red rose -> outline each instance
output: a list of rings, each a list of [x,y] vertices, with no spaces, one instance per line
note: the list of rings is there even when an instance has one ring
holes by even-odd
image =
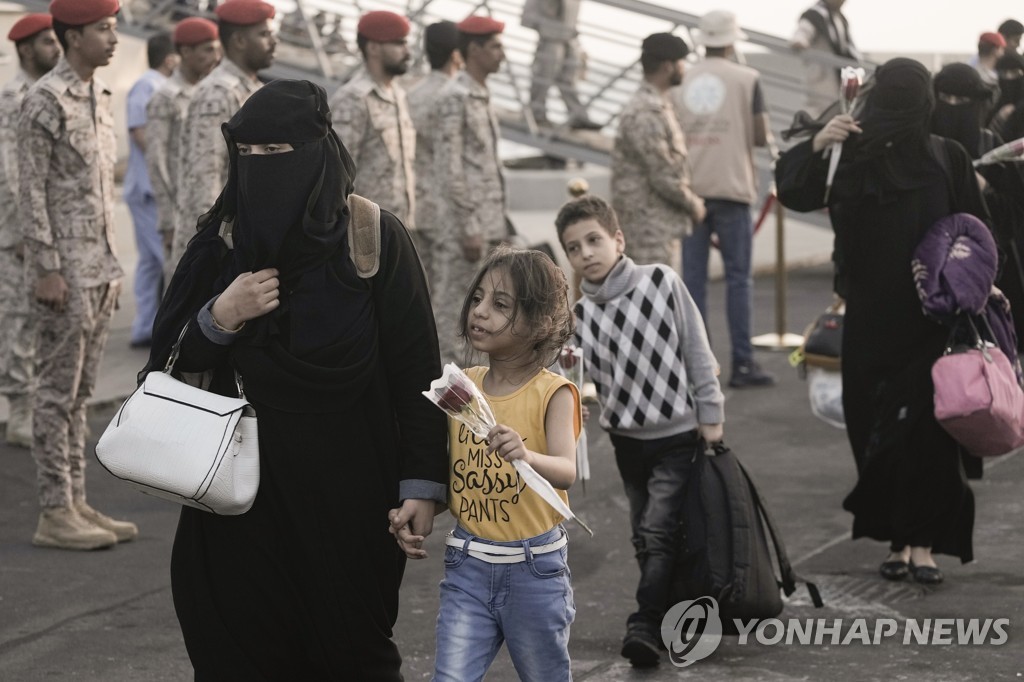
[[[848,102],[852,102],[857,96],[859,90],[860,84],[856,79],[852,78],[847,81],[844,88],[844,97]]]
[[[442,406],[455,412],[459,412],[471,403],[472,399],[472,393],[464,387],[460,386],[456,384],[452,384],[445,388],[444,392],[439,396],[439,401]]]
[[[564,369],[569,370],[577,364],[577,358],[574,352],[570,349],[563,349],[559,358],[560,366]]]

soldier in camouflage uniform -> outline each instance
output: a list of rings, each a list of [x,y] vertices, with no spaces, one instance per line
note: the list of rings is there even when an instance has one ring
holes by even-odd
[[[0,393],[6,396],[10,407],[5,438],[8,444],[30,448],[32,441],[30,397],[35,330],[30,313],[30,297],[25,286],[24,276],[21,220],[18,205],[17,123],[22,102],[31,85],[55,66],[61,55],[60,47],[52,28],[52,20],[49,14],[30,14],[17,21],[8,33],[8,39],[14,42],[20,66],[17,76],[0,90]]]
[[[436,186],[445,189],[440,195],[441,210],[433,259],[436,283],[432,293],[442,362],[459,361],[458,330],[462,304],[469,284],[487,252],[508,237],[506,217],[506,191],[501,162],[498,156],[499,127],[486,84],[487,76],[497,72],[505,58],[501,34],[505,24],[487,17],[472,16],[457,24],[460,34],[460,52],[467,66],[445,88],[438,100],[436,126],[433,132],[433,148],[435,159]]]
[[[272,64],[276,41],[270,21],[275,15],[275,7],[259,0],[229,0],[216,7],[220,38],[224,52],[224,59],[197,87],[190,103],[185,121],[178,181],[179,220],[176,224],[172,246],[171,269],[175,267],[191,238],[195,235],[197,220],[212,207],[227,181],[228,163],[221,127],[262,84],[257,77],[258,72]]]
[[[538,31],[538,41],[533,63],[530,99],[535,121],[540,125],[548,124],[547,109],[547,94],[553,84],[557,87],[568,111],[570,128],[590,130],[596,130],[603,127],[590,119],[577,91],[576,80],[584,56],[578,38],[577,24],[582,0],[525,0],[521,22],[522,26]]]
[[[415,186],[413,159],[416,153],[416,137],[404,91],[394,78],[407,72],[410,57],[407,41],[410,26],[406,18],[389,11],[372,11],[361,17],[357,29],[357,44],[364,60],[365,69],[336,91],[330,100],[334,129],[351,154],[358,170],[355,182],[355,192],[376,202],[384,209],[391,211],[411,229],[415,228]]]
[[[659,33],[645,38],[641,56],[644,78],[640,88],[621,113],[613,150],[611,192],[614,209],[618,215],[630,257],[638,264],[662,263],[672,265],[674,240],[679,240],[692,230],[692,225],[704,219],[704,201],[691,190],[689,166],[684,138],[668,97],[669,89],[682,82],[683,64],[688,48],[681,38],[667,33]]]
[[[431,72],[408,90],[409,111],[416,131],[416,153],[414,164],[416,183],[416,203],[414,239],[429,283],[433,284],[435,277],[433,270],[433,254],[440,217],[441,191],[435,180],[433,144],[432,133],[436,125],[437,101],[444,88],[462,67],[462,59],[458,49],[458,30],[453,22],[443,21],[428,26],[424,32],[424,49],[431,66]]]
[[[154,93],[147,106],[146,136],[147,140],[146,161],[158,213],[158,229],[163,240],[165,269],[164,278],[167,283],[173,273],[171,250],[177,216],[178,178],[184,120],[187,113],[189,103],[200,80],[208,75],[220,60],[221,50],[217,26],[214,22],[198,17],[183,19],[176,27],[173,34],[174,45],[181,58],[179,66],[159,89]]]
[[[92,393],[123,273],[116,256],[113,219],[115,143],[110,91],[94,74],[96,68],[109,63],[117,43],[116,22],[117,0],[53,0],[50,7],[55,32],[65,52],[55,68],[37,81],[25,96],[18,123],[20,191],[27,285],[33,290],[38,326],[35,369],[37,385],[33,403],[33,456],[36,462],[39,503],[42,508],[33,544],[66,549],[97,549],[136,537],[135,524],[111,519],[87,505],[85,483],[86,401]]]

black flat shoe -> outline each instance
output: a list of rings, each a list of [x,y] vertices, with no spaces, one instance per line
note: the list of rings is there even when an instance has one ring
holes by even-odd
[[[915,581],[922,584],[934,585],[942,583],[944,579],[942,572],[938,567],[930,566],[918,566],[910,562],[909,569]]]
[[[896,560],[892,561],[886,561],[881,564],[879,568],[879,572],[882,577],[888,580],[902,580],[906,578],[910,572],[908,563],[901,560]]]

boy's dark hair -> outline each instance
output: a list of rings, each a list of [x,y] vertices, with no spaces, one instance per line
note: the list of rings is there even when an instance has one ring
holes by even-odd
[[[361,34],[357,33],[356,40],[357,48],[361,56],[365,59],[366,57],[366,47],[368,42],[368,38]]]
[[[612,237],[620,228],[618,218],[613,208],[605,201],[599,197],[592,195],[585,195],[578,198],[571,200],[562,206],[555,220],[556,231],[560,242],[564,245],[562,238],[565,230],[573,224],[589,219],[595,219]]]
[[[526,358],[527,363],[537,362],[539,367],[547,367],[556,361],[563,345],[574,335],[575,319],[569,305],[567,280],[563,271],[545,254],[537,250],[521,249],[503,245],[495,248],[486,259],[470,285],[460,316],[459,336],[465,338],[475,293],[487,273],[496,269],[504,269],[514,290],[515,300],[506,328],[511,327],[521,318],[519,329],[530,335],[533,342],[532,357]]]
[[[169,55],[175,53],[175,48],[171,34],[165,31],[152,35],[147,41],[147,60],[150,69],[156,69],[160,67]]]
[[[52,27],[57,39],[61,46],[63,51],[66,53],[68,49],[68,43],[66,35],[69,30],[73,29],[81,31],[82,27],[70,25],[60,21],[55,18],[52,21]]]
[[[494,36],[498,34],[497,32],[485,34],[471,34],[460,31],[459,36],[459,42],[458,49],[464,59],[468,59],[468,52],[471,44],[476,43],[482,47]]]

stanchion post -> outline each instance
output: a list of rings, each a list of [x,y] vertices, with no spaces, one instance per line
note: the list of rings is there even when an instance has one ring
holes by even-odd
[[[767,201],[774,201],[776,229],[775,308],[775,332],[756,336],[752,338],[751,342],[753,346],[761,349],[779,351],[788,351],[801,345],[803,339],[802,335],[786,332],[787,267],[785,253],[785,208],[778,199],[773,190]]]

